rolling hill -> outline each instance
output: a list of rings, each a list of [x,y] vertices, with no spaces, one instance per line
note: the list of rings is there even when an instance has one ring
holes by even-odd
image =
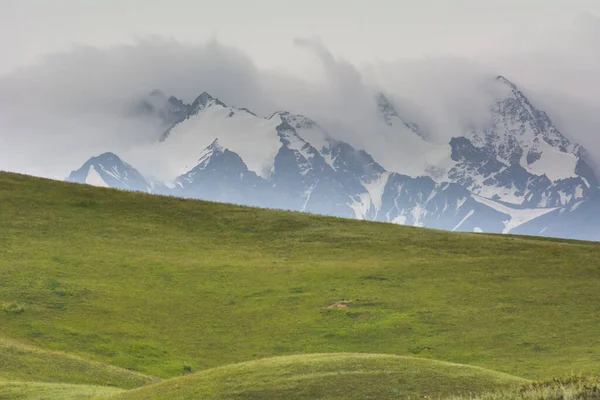
[[[124,388],[133,388],[158,381],[156,378],[107,364],[60,352],[44,350],[5,339],[0,339],[0,378],[6,381],[27,382],[41,382],[86,385],[106,386]]]
[[[430,360],[389,355],[361,354],[317,354],[272,358],[221,367],[180,378],[173,379],[117,395],[116,399],[131,400],[154,398],[159,399],[259,398],[304,399],[363,399],[367,398],[394,399],[412,396],[422,396],[437,397],[446,393],[480,393],[501,388],[510,388],[526,382],[520,378],[479,368]]]
[[[298,381],[275,366],[295,360],[292,371],[302,371],[306,397],[329,382],[332,399],[345,383],[358,385],[352,392],[373,395],[353,371],[365,371],[375,378],[383,368],[391,381],[381,389],[401,396],[427,393],[460,395],[468,391],[496,390],[508,373],[513,384],[520,379],[544,379],[574,373],[600,374],[600,354],[598,345],[600,305],[600,243],[516,236],[450,232],[144,194],[0,173],[0,335],[3,355],[10,347],[20,349],[12,361],[0,361],[0,397],[9,390],[34,390],[37,385],[54,383],[56,390],[99,392],[124,398],[159,398],[163,390],[194,390],[211,387],[227,378],[231,385],[215,388],[214,399],[234,392],[245,398],[285,397]],[[79,362],[107,373],[106,378],[66,380]],[[436,376],[417,388],[406,384],[418,363],[424,373],[437,366]],[[446,362],[470,365],[454,370]],[[155,381],[160,377],[165,381],[122,393]],[[147,397],[141,395],[151,388],[158,390]],[[334,374],[324,382],[318,374]],[[352,371],[351,379],[338,371]]]
[[[38,399],[51,400],[105,398],[117,394],[124,390],[114,388],[88,385],[59,384],[53,383],[25,382],[15,382],[11,381],[7,382],[0,381],[0,399],[5,400],[40,400]]]

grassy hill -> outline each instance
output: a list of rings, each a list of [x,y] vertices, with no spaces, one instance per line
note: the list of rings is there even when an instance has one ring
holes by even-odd
[[[81,399],[79,400],[94,398],[108,398],[124,391],[123,390],[114,388],[88,385],[61,384],[53,383],[27,382],[4,382],[0,380],[0,400],[50,400]]]
[[[419,396],[438,397],[447,393],[477,394],[500,388],[507,390],[524,383],[524,379],[479,368],[430,360],[389,355],[349,354],[322,354],[272,358],[215,368],[181,378],[173,379],[117,395],[114,399],[131,400],[153,399],[157,400],[192,399],[294,399],[395,399]]]
[[[0,172],[0,337],[55,354],[69,354],[141,373],[141,380],[124,384],[114,381],[109,386],[128,388],[146,383],[152,376],[171,378],[198,371],[198,385],[206,385],[203,375],[209,369],[276,356],[317,353],[381,353],[441,360],[481,367],[529,379],[543,379],[575,372],[600,374],[600,244],[526,237],[456,233],[259,209],[96,188]],[[101,382],[57,380],[64,363],[50,356],[46,370],[40,369],[28,380],[105,385]],[[0,363],[0,378],[21,382],[29,366],[40,365],[25,356],[7,368]]]
[[[123,388],[133,388],[158,381],[158,379],[132,371],[65,353],[45,350],[0,338],[0,379],[7,381],[25,382],[32,381],[75,384],[96,385]]]

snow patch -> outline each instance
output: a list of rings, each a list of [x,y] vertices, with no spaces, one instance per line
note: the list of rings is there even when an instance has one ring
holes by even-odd
[[[411,211],[411,214],[413,218],[413,226],[422,227],[425,225],[422,221],[423,217],[425,216],[427,212],[420,204],[416,204]]]
[[[472,191],[483,198],[490,198],[499,197],[503,202],[518,205],[522,204],[524,196],[521,196],[517,194],[520,190],[512,184],[510,188],[505,187],[488,185],[484,185],[482,183],[480,184],[481,188],[477,190]],[[544,200],[542,198],[542,203]]]
[[[541,156],[538,160],[531,164],[521,162],[522,166],[531,173],[540,176],[545,174],[550,180],[554,181],[571,178],[578,176],[575,172],[577,163],[577,158],[574,154],[562,152],[558,149],[554,148],[544,141],[540,141],[536,146],[538,151],[541,151]]]
[[[102,187],[109,187],[109,185],[105,182],[101,176],[95,168],[94,165],[90,165],[87,176],[86,175],[85,183],[90,185]]]
[[[505,228],[502,233],[508,233],[513,229],[525,223],[555,210],[556,208],[519,209],[510,207],[500,203],[474,194],[473,199],[480,203],[510,216],[510,220],[503,221]]]
[[[107,170],[103,165],[99,164],[100,169],[107,174],[118,180],[120,180],[120,174],[115,166],[112,167],[111,170]]]
[[[358,199],[355,199],[353,203],[347,205],[353,209],[355,214],[355,218],[363,220],[367,217],[369,210],[371,206],[371,199],[368,193],[361,193],[358,197]]]
[[[182,186],[180,182],[168,181],[163,182],[163,183],[166,187],[170,189],[173,189],[178,185]]]
[[[304,212],[305,212],[307,206],[313,191],[318,184],[318,179],[314,184],[303,193],[303,195],[305,199],[305,201],[302,207],[301,211]]]
[[[371,202],[377,214],[380,211],[382,203],[382,199],[385,188],[387,184],[390,173],[386,172],[380,175],[375,179],[369,182],[361,181],[361,183],[365,188],[369,194]]]
[[[465,216],[452,230],[453,231],[455,231],[467,220],[475,213],[475,210],[470,210]]]

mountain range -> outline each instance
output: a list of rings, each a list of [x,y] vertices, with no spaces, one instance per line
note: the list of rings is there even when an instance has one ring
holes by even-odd
[[[112,152],[90,158],[81,168],[69,174],[68,181],[123,189],[240,204],[459,231],[507,233],[600,240],[600,203],[598,175],[583,146],[571,141],[556,128],[547,114],[534,106],[518,87],[500,75],[494,82],[504,93],[489,109],[489,122],[482,126],[472,127],[444,144],[429,141],[417,125],[403,119],[394,106],[382,92],[373,96],[373,107],[379,116],[381,136],[372,139],[385,141],[386,154],[375,153],[374,147],[358,148],[343,140],[345,135],[327,131],[317,122],[305,116],[286,112],[277,112],[267,117],[258,116],[247,109],[232,107],[205,92],[189,104],[156,90],[140,102],[137,112],[158,116],[164,133],[154,142],[152,150],[156,156],[173,162],[172,179],[162,182],[149,179]]]

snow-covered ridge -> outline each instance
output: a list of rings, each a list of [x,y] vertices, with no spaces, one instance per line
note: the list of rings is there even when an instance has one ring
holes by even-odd
[[[147,109],[165,116],[164,120],[172,122],[161,139],[142,151],[157,160],[166,160],[164,177],[168,183],[146,180],[134,168],[109,153],[91,159],[79,170],[73,172],[69,179],[77,182],[205,199],[296,210],[331,215],[471,232],[511,232],[540,219],[582,211],[592,195],[598,192],[598,180],[582,156],[586,151],[578,145],[571,143],[555,128],[547,115],[533,106],[516,86],[500,76],[496,81],[507,88],[505,96],[490,107],[492,125],[473,129],[445,145],[430,142],[411,124],[405,122],[389,100],[382,94],[374,96],[373,110],[379,117],[379,125],[358,144],[344,141],[347,133],[339,130],[327,131],[317,122],[305,116],[282,111],[265,118],[243,108],[231,107],[205,92],[188,105],[171,96],[162,107],[165,96],[157,94]]]
[[[108,152],[100,155],[89,160],[79,169],[71,173],[66,180],[84,183],[97,186],[118,188],[120,189],[140,191],[148,191],[151,185],[135,168],[123,161],[113,153]]]
[[[481,197],[500,200],[517,205],[526,205],[533,208],[562,206],[586,196],[597,189],[584,182],[598,182],[593,170],[582,156],[586,151],[578,144],[572,143],[554,126],[546,113],[535,108],[515,84],[500,76],[496,82],[507,89],[506,95],[490,107],[492,125],[471,129],[465,136],[453,138],[451,142],[453,166],[449,170],[447,178],[459,183]]]
[[[217,156],[222,154],[224,149],[216,138],[212,143],[201,152],[199,158],[197,162],[196,168],[202,169],[206,168],[210,160],[213,156]]]
[[[203,92],[192,105],[191,112],[188,117],[171,128],[168,137],[154,146],[154,151],[162,157],[173,161],[171,168],[173,177],[183,174],[196,165],[202,156],[200,152],[208,147],[216,140],[223,147],[240,155],[250,170],[262,177],[267,178],[272,168],[274,159],[280,147],[280,143],[276,133],[276,128],[282,121],[264,119],[246,111],[227,106],[222,102]]]

